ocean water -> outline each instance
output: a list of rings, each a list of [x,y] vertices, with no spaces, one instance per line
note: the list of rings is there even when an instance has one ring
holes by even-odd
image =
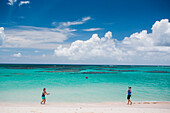
[[[132,93],[133,91],[132,100],[135,101],[170,101],[170,66],[136,66],[102,65],[51,65],[11,64],[0,64],[0,101],[3,102],[5,101],[10,102],[40,102],[41,100],[42,89],[46,88],[50,95],[46,96],[48,101],[53,102],[101,102],[126,101],[126,93],[128,86],[132,86]],[[85,78],[88,77],[88,79]]]

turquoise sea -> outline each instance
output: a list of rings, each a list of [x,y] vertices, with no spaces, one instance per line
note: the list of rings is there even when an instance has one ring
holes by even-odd
[[[47,88],[47,92],[51,93],[51,95],[47,96],[47,101],[54,102],[101,102],[126,101],[126,92],[129,86],[131,86],[133,94],[132,99],[134,101],[170,101],[170,66],[137,66],[123,65],[125,66],[117,65],[58,65],[50,64],[46,65],[34,64],[0,64],[0,101],[3,102],[5,101],[10,102],[41,102],[41,95],[43,87]]]

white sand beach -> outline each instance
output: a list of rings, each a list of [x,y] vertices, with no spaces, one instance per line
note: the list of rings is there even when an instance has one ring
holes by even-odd
[[[170,113],[170,102],[134,102],[133,105],[128,105],[124,102],[119,102],[97,103],[51,103],[49,102],[44,105],[42,105],[38,103],[14,103],[0,102],[0,113]]]

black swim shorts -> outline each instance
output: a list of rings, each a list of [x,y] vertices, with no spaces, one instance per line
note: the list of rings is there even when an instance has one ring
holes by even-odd
[[[128,94],[127,99],[130,99],[131,95],[129,95]]]

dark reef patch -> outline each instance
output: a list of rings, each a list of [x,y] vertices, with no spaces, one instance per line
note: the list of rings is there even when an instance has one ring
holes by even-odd
[[[7,69],[37,69],[34,67],[7,67]]]
[[[3,75],[6,77],[10,77],[12,75]]]
[[[139,70],[110,70],[108,71],[112,71],[125,72],[134,72]]]
[[[114,73],[119,73],[117,72],[81,72],[84,74],[101,74]]]
[[[24,73],[14,73],[12,74],[19,75],[27,75]]]
[[[37,71],[40,72],[79,72],[81,70],[77,69],[73,69],[75,70],[63,70],[51,71]]]
[[[155,73],[170,73],[170,72],[166,71],[146,71],[144,72]]]

